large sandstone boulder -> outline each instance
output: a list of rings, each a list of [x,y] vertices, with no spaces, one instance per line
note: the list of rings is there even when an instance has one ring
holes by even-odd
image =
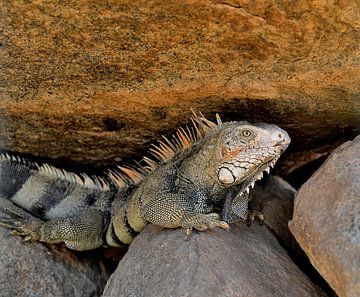
[[[324,164],[317,171],[300,189],[295,199],[294,214],[290,227],[293,234],[316,268],[340,297],[355,297],[360,296],[360,135],[352,141],[344,144],[334,151]]]
[[[65,249],[58,246],[49,246],[39,243],[23,243],[20,237],[10,236],[8,230],[0,227],[0,296],[6,296],[29,297],[84,297],[89,296],[93,297],[100,296],[102,292],[109,275],[102,261],[93,256],[88,258]],[[5,201],[1,203],[4,205]]]
[[[170,1],[166,0],[146,1],[87,1],[72,0],[68,1],[4,1],[0,3],[2,33],[0,38],[0,101],[0,149],[37,156],[76,161],[93,165],[105,165],[139,154],[155,138],[189,121],[190,106],[212,116],[218,111],[225,119],[273,122],[288,130],[293,140],[293,147],[300,150],[329,142],[355,130],[360,108],[360,69],[358,61],[360,44],[359,1],[298,1],[228,0]]]
[[[244,223],[232,225],[230,231],[215,229],[209,232],[195,233],[188,241],[184,240],[184,233],[180,230],[165,230],[152,225],[147,227],[133,242],[124,258],[120,262],[117,269],[110,278],[103,293],[104,297],[126,296],[130,297],[185,296],[199,297],[206,296],[222,296],[253,297],[257,296],[272,297],[290,296],[295,297],[312,297],[325,296],[319,288],[315,286],[293,262],[265,226],[259,226],[255,224],[248,228]]]

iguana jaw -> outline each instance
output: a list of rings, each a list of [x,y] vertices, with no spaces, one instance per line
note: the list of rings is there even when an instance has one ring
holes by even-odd
[[[248,192],[250,191],[250,187],[253,188],[255,184],[256,181],[262,179],[265,172],[269,173],[271,168],[273,168],[275,164],[279,158],[279,156],[270,159],[255,167],[255,171],[250,171],[243,175],[242,178],[231,183],[227,183],[221,182],[220,178],[219,181],[226,187],[230,187],[234,185],[235,184],[242,184],[245,186],[244,190]]]
[[[261,166],[259,168],[256,172],[251,174],[243,179],[241,182],[245,187],[243,190],[249,193],[250,189],[254,187],[256,181],[262,179],[264,175],[264,171],[265,172],[269,174],[271,169],[272,168],[276,165],[275,164],[279,158],[280,157],[276,157],[271,160],[265,163]]]

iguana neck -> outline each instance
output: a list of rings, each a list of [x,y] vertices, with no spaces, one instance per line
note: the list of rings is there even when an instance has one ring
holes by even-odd
[[[200,186],[205,185],[209,186],[215,183],[219,184],[217,176],[217,152],[216,148],[218,140],[216,135],[211,135],[211,137],[207,137],[200,145],[194,148],[189,157],[184,160],[181,165],[180,173],[194,184]]]

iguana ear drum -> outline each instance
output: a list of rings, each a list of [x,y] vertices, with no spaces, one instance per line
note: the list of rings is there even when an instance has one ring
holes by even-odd
[[[221,167],[218,173],[218,178],[221,183],[228,185],[230,185],[236,182],[239,176],[242,176],[245,172],[246,170],[243,168],[234,166],[233,164],[226,164],[230,167]]]
[[[235,178],[231,171],[227,168],[221,168],[218,174],[219,181],[224,184],[231,184],[235,182]]]

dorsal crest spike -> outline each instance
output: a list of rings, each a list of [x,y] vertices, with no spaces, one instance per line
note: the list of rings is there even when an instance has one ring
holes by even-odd
[[[104,191],[109,191],[110,187],[107,181],[100,177],[90,177],[84,173],[77,174],[66,170],[55,167],[46,163],[40,164],[30,160],[17,156],[10,155],[6,153],[0,155],[0,161],[5,160],[15,162],[16,164],[25,166],[24,168],[19,170],[25,170],[26,166],[28,169],[36,171],[46,179],[53,180],[60,180],[86,188],[97,189]]]
[[[130,166],[130,165],[127,165],[123,166],[118,166],[118,169],[122,171],[131,181],[132,183],[137,184],[142,181],[144,176],[137,169]]]
[[[218,126],[222,126],[222,124],[223,124],[221,119],[218,113],[216,113],[216,118],[217,124]]]
[[[126,179],[122,173],[118,171],[113,170],[109,170],[107,174],[113,183],[114,182],[117,186],[119,188],[127,188],[128,184],[127,185]]]
[[[208,127],[209,128],[215,127],[216,125],[216,124],[207,119],[206,118],[200,111],[200,114],[201,118],[200,118],[204,125],[205,123]]]
[[[172,147],[170,148],[174,151],[176,151],[176,147],[168,138],[163,135],[162,138],[163,136],[163,138],[166,142],[169,147]]]
[[[131,184],[137,184],[141,182],[144,178],[145,177],[141,170],[135,166],[127,165],[123,166],[117,166],[117,169],[123,174],[130,180]]]
[[[204,135],[202,130],[203,129],[199,128],[199,125],[195,118],[192,117],[191,119],[194,129],[196,135],[196,139],[200,139],[203,138]]]
[[[183,128],[179,128],[177,132],[177,136],[180,142],[182,149],[186,149],[191,146],[191,136],[187,134],[187,133]]]
[[[143,161],[144,161],[146,165],[145,165],[148,172],[149,173],[156,169],[158,167],[158,163],[151,159],[145,156],[144,158],[143,156]]]
[[[196,111],[192,110],[193,115],[192,118],[193,122],[197,123],[196,124],[195,126],[200,130],[201,130],[202,134],[206,134],[213,128],[218,126],[218,125],[211,121],[207,119],[206,118],[200,111],[199,114],[199,115],[194,112]]]

